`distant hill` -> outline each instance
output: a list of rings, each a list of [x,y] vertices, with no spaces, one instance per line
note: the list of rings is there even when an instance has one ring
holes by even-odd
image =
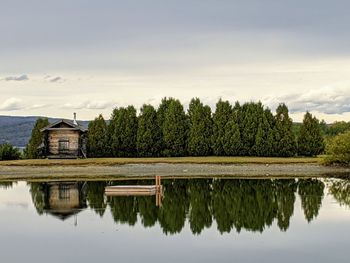
[[[33,127],[38,117],[38,116],[21,117],[13,116],[0,116],[0,144],[6,142],[11,144],[17,147],[25,147],[29,140],[31,133]],[[82,125],[87,128],[89,121],[77,121]],[[57,118],[49,118],[49,122],[52,123],[60,119]]]

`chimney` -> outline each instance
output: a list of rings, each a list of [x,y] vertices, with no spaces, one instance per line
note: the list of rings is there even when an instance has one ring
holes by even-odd
[[[73,124],[78,125],[76,118],[76,114],[74,111],[73,116]]]

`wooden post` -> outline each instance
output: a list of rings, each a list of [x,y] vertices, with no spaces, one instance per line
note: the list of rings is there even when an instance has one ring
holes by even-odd
[[[155,177],[156,181],[156,206],[161,206],[162,191],[161,188],[161,177],[159,176],[157,176]]]

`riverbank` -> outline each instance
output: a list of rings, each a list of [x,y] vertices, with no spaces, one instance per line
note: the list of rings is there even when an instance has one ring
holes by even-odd
[[[131,164],[320,164],[323,158],[317,157],[293,157],[289,158],[271,157],[220,157],[211,156],[207,157],[170,157],[148,158],[98,158],[76,159],[33,159],[9,161],[0,161],[0,167],[3,166],[109,166]]]
[[[0,180],[97,180],[123,178],[129,178],[133,179],[140,178],[153,178],[156,174],[164,177],[173,178],[214,177],[253,178],[296,178],[346,176],[350,175],[350,168],[334,167],[329,167],[314,163],[271,164],[256,164],[252,163],[246,164],[204,164],[182,163],[154,163],[152,164],[135,164],[113,165],[104,166],[100,165],[88,165],[82,166],[76,165],[66,166],[62,165],[44,166],[22,166],[4,165],[0,166]]]

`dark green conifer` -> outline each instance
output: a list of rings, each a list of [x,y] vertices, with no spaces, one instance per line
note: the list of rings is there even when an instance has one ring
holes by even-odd
[[[225,131],[225,127],[228,122],[232,116],[232,107],[228,101],[223,101],[220,99],[217,103],[215,112],[213,115],[213,126],[212,147],[214,155],[218,156],[222,156],[225,155],[224,144]]]
[[[223,140],[223,147],[226,155],[231,156],[236,156],[240,155],[240,153],[242,146],[241,140],[241,136],[238,125],[236,124],[234,120],[230,120],[225,126],[225,132]]]
[[[102,115],[100,114],[99,116],[89,123],[88,129],[88,133],[87,152],[89,157],[102,157],[106,156],[107,152],[108,145],[107,138],[107,125]]]
[[[143,105],[140,114],[138,118],[137,143],[137,150],[139,156],[147,157],[158,156],[160,155],[160,146],[161,131],[158,125],[157,118],[157,113],[152,105]]]
[[[49,125],[49,122],[47,118],[38,118],[32,130],[31,137],[28,143],[24,152],[25,152],[25,156],[29,159],[35,159],[40,158],[41,155],[43,150],[45,150],[45,146],[43,144],[44,135],[40,130],[45,127]]]
[[[188,121],[182,105],[179,100],[172,100],[169,105],[168,109],[166,110],[165,117],[163,125],[163,140],[165,148],[164,153],[165,156],[184,156],[186,153],[186,148],[188,128]]]
[[[112,116],[108,130],[109,130],[109,136],[111,151],[112,156],[125,157],[137,156],[136,146],[137,126],[136,110],[133,106],[129,106],[126,108],[115,108],[112,114]]]
[[[161,135],[159,143],[160,145],[160,153],[158,153],[162,156],[164,156],[164,153],[166,146],[165,147],[164,136],[163,131],[164,131],[163,127],[165,120],[165,115],[168,109],[171,102],[175,100],[174,98],[170,98],[164,97],[161,102],[157,110],[157,121],[159,129],[160,129]]]
[[[288,157],[295,156],[297,152],[296,139],[292,129],[293,124],[292,120],[289,116],[288,109],[285,104],[280,104],[277,109],[275,118],[276,122],[275,131],[275,141],[276,139],[275,149],[276,155],[280,157]]]
[[[298,138],[298,155],[303,156],[315,156],[321,153],[324,149],[324,143],[322,134],[320,126],[318,119],[314,117],[308,111],[304,117],[303,123],[299,131]]]
[[[211,145],[212,127],[211,110],[209,106],[204,106],[198,98],[196,98],[191,100],[189,107],[188,113],[189,119],[189,130],[188,143],[187,147],[189,155],[194,156],[208,156],[211,152]]]

